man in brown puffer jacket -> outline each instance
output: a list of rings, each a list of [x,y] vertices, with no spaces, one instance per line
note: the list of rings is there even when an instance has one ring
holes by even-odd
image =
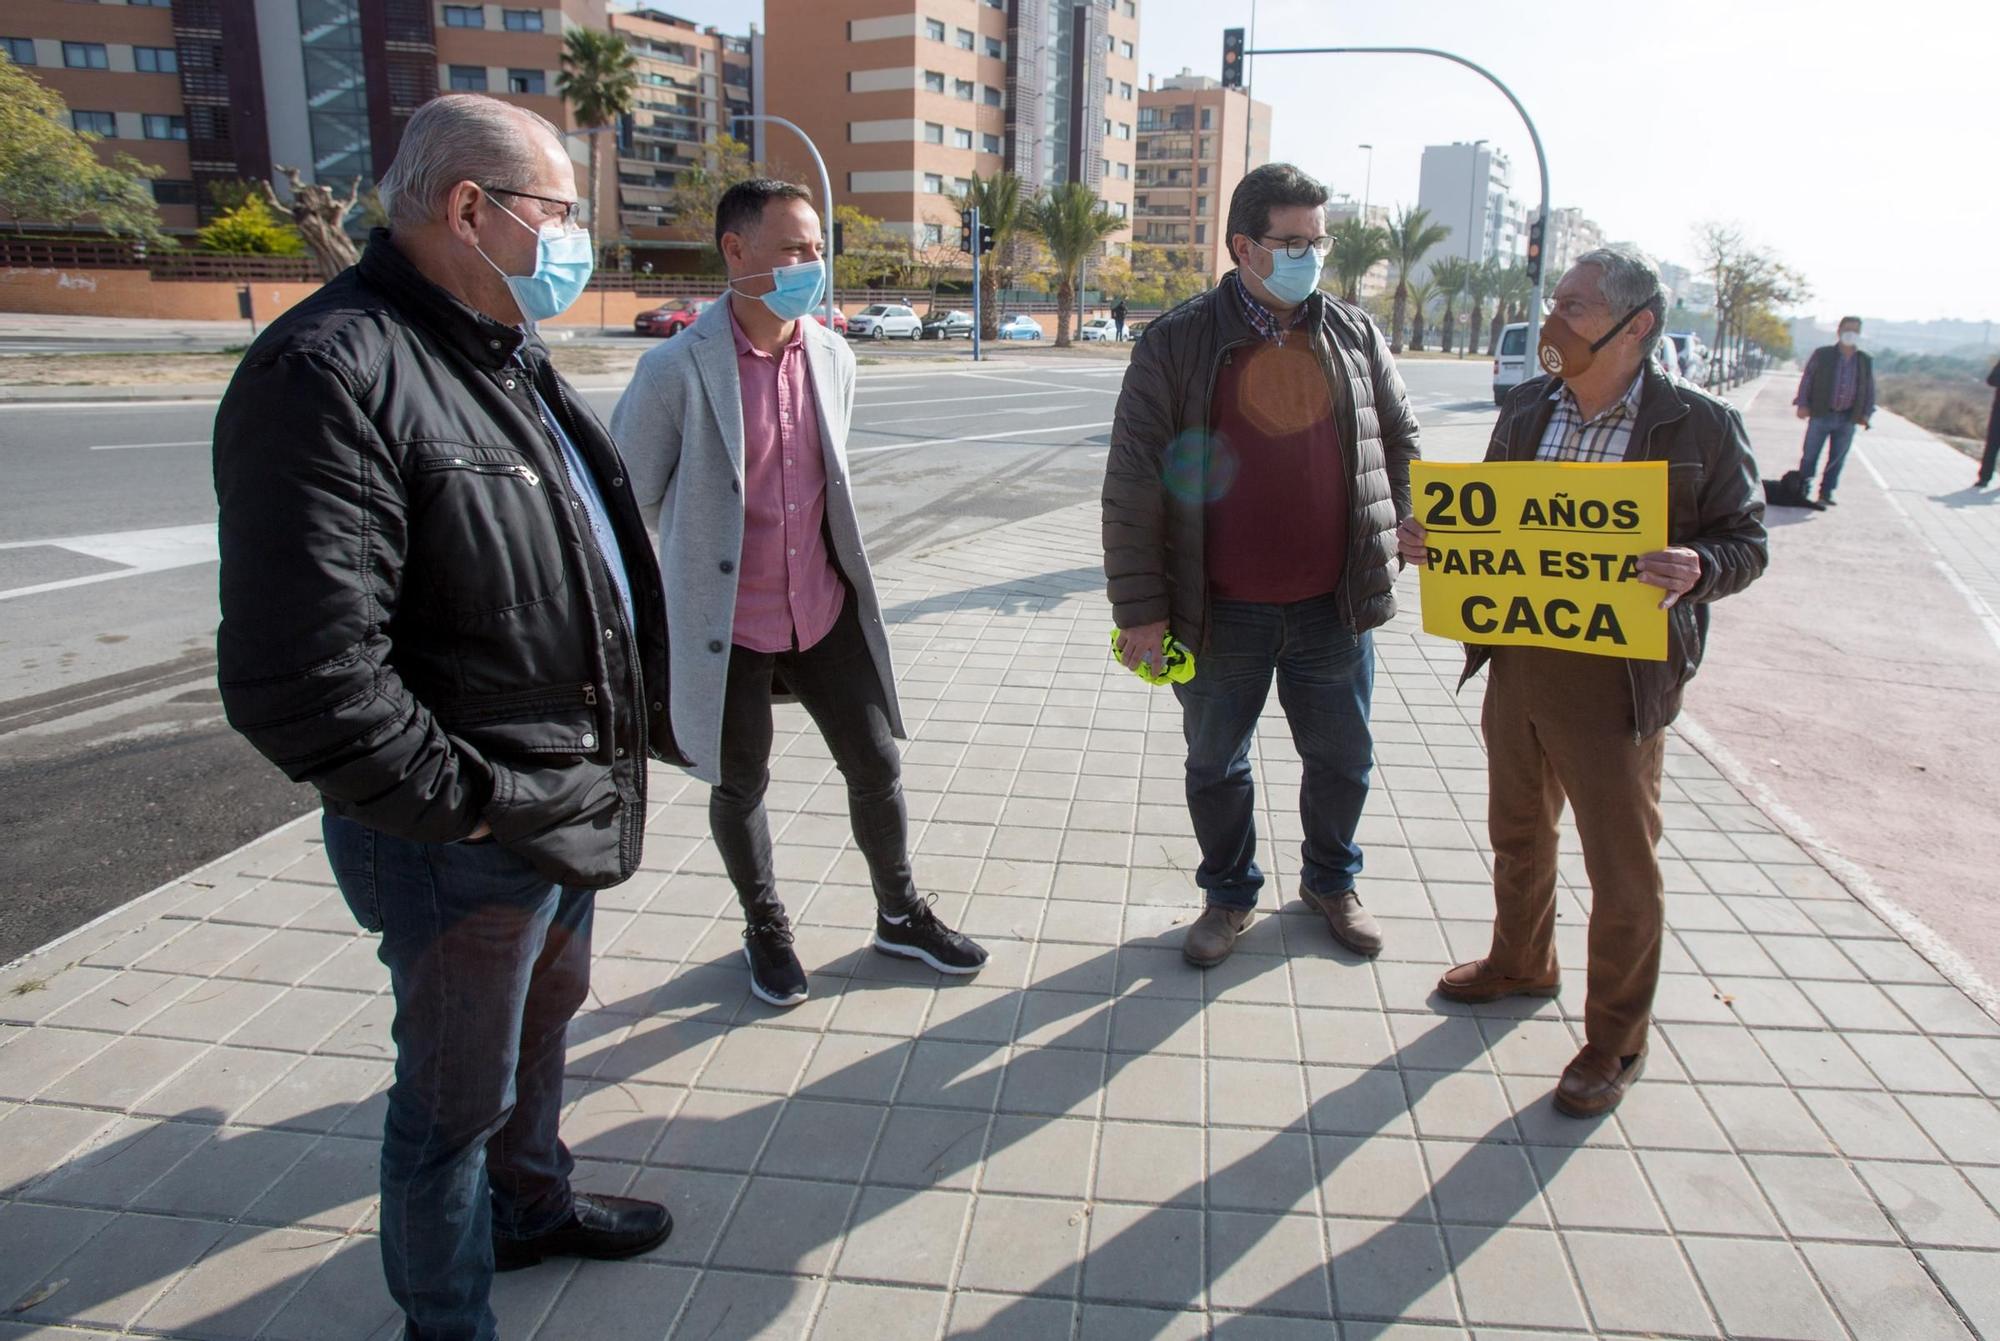
[[[1228,245],[1239,266],[1216,287],[1149,325],[1137,345],[1117,405],[1103,497],[1105,565],[1124,664],[1159,663],[1167,632],[1196,655],[1196,675],[1174,688],[1185,714],[1187,799],[1202,859],[1196,876],[1208,906],[1187,933],[1183,955],[1200,968],[1224,961],[1254,912],[1264,878],[1255,860],[1254,793],[1248,748],[1274,676],[1301,760],[1302,897],[1324,915],[1336,939],[1364,956],[1379,953],[1382,933],[1355,891],[1363,856],[1354,839],[1371,772],[1372,630],[1393,616],[1397,521],[1409,513],[1409,462],[1419,455],[1417,426],[1386,343],[1365,313],[1316,287],[1329,242],[1324,230],[1325,187],[1289,164],[1270,164],[1245,175],[1231,199]]]

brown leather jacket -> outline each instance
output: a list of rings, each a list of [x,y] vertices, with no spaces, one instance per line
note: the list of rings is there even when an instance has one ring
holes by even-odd
[[[1204,548],[1212,396],[1219,371],[1233,350],[1260,339],[1241,307],[1235,285],[1226,277],[1217,287],[1182,304],[1148,326],[1134,350],[1115,412],[1102,503],[1104,560],[1115,623],[1125,629],[1165,619],[1175,638],[1198,654],[1206,648],[1209,604]],[[1419,428],[1408,405],[1402,380],[1381,334],[1362,309],[1320,292],[1308,299],[1307,332],[1326,372],[1341,430],[1351,484],[1348,552],[1338,595],[1345,621],[1355,634],[1384,624],[1396,612],[1392,585],[1399,565],[1393,529],[1410,510],[1409,462],[1419,456]]]
[[[1701,577],[1670,611],[1667,661],[1627,660],[1635,737],[1643,737],[1673,722],[1680,709],[1684,686],[1695,674],[1703,656],[1711,601],[1740,592],[1765,571],[1769,558],[1760,477],[1741,416],[1734,407],[1686,383],[1667,379],[1649,361],[1626,460],[1669,462],[1668,544],[1692,549],[1701,557]],[[1533,461],[1555,408],[1553,380],[1543,375],[1517,386],[1505,398],[1484,460]],[[1468,644],[1460,687],[1491,658],[1493,647]]]

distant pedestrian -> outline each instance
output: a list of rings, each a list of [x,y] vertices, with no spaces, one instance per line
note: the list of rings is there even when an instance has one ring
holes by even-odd
[[[1997,362],[1986,378],[1987,385],[1995,388],[1994,404],[1990,412],[1985,447],[1975,487],[1982,488],[1987,487],[1993,479],[1997,463],[2000,463],[2000,362]]]
[[[671,716],[696,777],[710,785],[710,833],[742,907],[751,991],[766,1003],[786,1008],[805,1001],[809,985],[778,888],[765,801],[773,741],[773,695],[779,682],[799,699],[819,730],[845,783],[852,836],[869,870],[877,908],[873,948],[961,976],[980,971],[987,952],[945,924],[914,883],[897,740],[903,733],[887,639],[850,487],[846,449],[856,364],[845,342],[810,317],[828,282],[820,222],[805,188],[772,179],[751,179],[724,192],[714,218],[715,243],[728,271],[727,298],[707,306],[683,336],[643,357],[612,418],[640,507],[656,520],[673,627]]]
[[[1125,339],[1125,332],[1128,308],[1124,299],[1121,295],[1115,302],[1111,310],[1117,340],[1121,342]]]
[[[1738,410],[1657,368],[1649,359],[1666,305],[1656,271],[1635,253],[1606,247],[1583,254],[1557,286],[1541,344],[1560,353],[1561,377],[1537,376],[1507,393],[1485,456],[1487,461],[1662,462],[1669,466],[1667,548],[1639,558],[1639,580],[1663,589],[1669,624],[1667,660],[1628,660],[1548,648],[1468,645],[1461,687],[1483,666],[1490,666],[1481,723],[1487,750],[1487,802],[1496,913],[1488,955],[1448,969],[1436,986],[1440,997],[1466,1003],[1559,995],[1558,936],[1559,821],[1566,803],[1573,810],[1591,897],[1586,948],[1585,1045],[1560,1074],[1553,1104],[1570,1117],[1598,1117],[1614,1109],[1643,1070],[1664,939],[1664,880],[1658,860],[1666,728],[1678,715],[1684,687],[1702,660],[1710,603],[1742,590],[1764,571],[1768,555],[1756,466]],[[1400,551],[1409,562],[1423,562],[1425,530],[1413,517],[1399,527]]]
[[[1303,767],[1297,799],[1303,832],[1300,896],[1345,947],[1368,957],[1380,953],[1383,933],[1357,890],[1364,858],[1356,834],[1372,771],[1373,630],[1395,614],[1395,523],[1409,512],[1409,464],[1419,454],[1419,430],[1386,340],[1364,310],[1321,291],[1328,189],[1293,165],[1261,166],[1240,179],[1229,206],[1227,243],[1238,267],[1209,291],[1148,324],[1133,353],[1116,408],[1103,493],[1104,562],[1123,663],[1160,665],[1166,633],[1196,655],[1194,679],[1175,685],[1186,740],[1185,793],[1201,859],[1195,878],[1207,905],[1183,938],[1184,959],[1203,969],[1224,962],[1254,916],[1265,876],[1256,861],[1256,796],[1248,754],[1274,679]]]
[[[1800,467],[1803,487],[1810,490],[1823,446],[1827,451],[1827,461],[1818,486],[1818,501],[1824,505],[1836,505],[1834,495],[1857,426],[1867,429],[1877,408],[1871,356],[1857,349],[1862,325],[1859,316],[1846,316],[1838,323],[1837,344],[1817,348],[1807,361],[1794,401],[1799,419],[1808,421]]]
[[[321,792],[326,856],[341,893],[390,972],[396,1057],[381,1154],[380,1246],[388,1289],[405,1314],[408,1341],[493,1341],[499,1333],[488,1298],[493,1275],[559,1256],[626,1258],[658,1246],[673,1224],[660,1204],[573,1190],[571,1154],[560,1139],[567,1025],[588,994],[594,892],[633,875],[645,843],[647,756],[679,761],[665,712],[667,643],[662,592],[642,519],[611,438],[553,366],[532,325],[567,308],[593,269],[570,157],[556,128],[539,116],[484,96],[452,93],[415,111],[380,189],[390,228],[375,230],[359,263],[279,318],[248,351],[219,409],[213,445],[221,563],[220,690],[230,723],[288,775]]]

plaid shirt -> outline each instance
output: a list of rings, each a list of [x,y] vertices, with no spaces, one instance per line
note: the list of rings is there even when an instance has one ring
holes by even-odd
[[[1538,448],[1536,460],[1558,462],[1622,462],[1627,454],[1644,383],[1643,367],[1622,398],[1589,422],[1583,420],[1578,402],[1566,383],[1560,381],[1548,398],[1558,403]]]
[[[1265,341],[1283,346],[1287,327],[1281,325],[1278,318],[1252,296],[1237,271],[1230,271],[1230,278],[1235,287],[1235,292],[1252,326]],[[1308,303],[1300,303],[1294,310],[1289,328],[1295,329],[1306,322]]]

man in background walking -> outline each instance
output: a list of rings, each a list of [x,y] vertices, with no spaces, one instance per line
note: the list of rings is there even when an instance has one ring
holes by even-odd
[[[1808,359],[1795,399],[1798,419],[1808,421],[1800,467],[1803,488],[1810,489],[1823,446],[1827,451],[1827,462],[1818,486],[1818,502],[1831,506],[1856,427],[1868,428],[1876,407],[1872,359],[1857,348],[1862,322],[1858,316],[1846,316],[1839,322],[1837,344],[1817,348]]]

